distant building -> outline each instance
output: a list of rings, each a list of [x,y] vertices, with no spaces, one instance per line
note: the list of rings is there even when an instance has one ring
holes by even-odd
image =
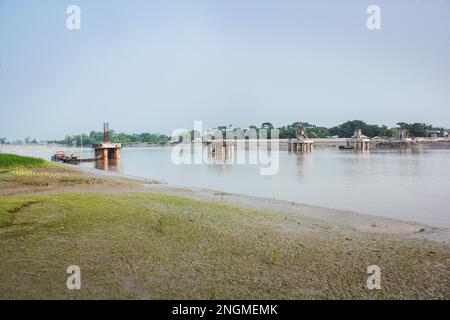
[[[360,138],[364,139],[368,139],[368,137],[362,134],[362,132],[361,128],[356,128],[354,131],[354,135],[351,137],[355,139],[360,139]]]
[[[441,133],[441,131],[437,130],[429,130],[431,131],[427,131],[427,137],[433,138],[437,138]]]
[[[407,139],[408,135],[408,130],[406,129],[398,129],[396,135],[396,140],[401,141],[405,141]]]

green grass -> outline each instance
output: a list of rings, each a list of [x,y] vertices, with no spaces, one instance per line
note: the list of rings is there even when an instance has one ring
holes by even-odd
[[[0,170],[8,171],[19,168],[25,168],[29,169],[34,168],[43,168],[51,166],[52,164],[42,159],[35,158],[15,155],[11,154],[0,154]]]
[[[0,196],[0,299],[118,299],[317,299],[330,298],[449,299],[450,255],[447,245],[429,241],[378,234],[352,233],[350,241],[348,235],[321,225],[320,221],[301,219],[287,214],[250,210],[228,205],[159,194],[127,192],[108,193],[104,192],[70,193],[38,195],[34,194]],[[21,193],[30,193],[44,186],[54,187],[71,186],[88,190],[91,184],[103,186],[108,185],[102,180],[81,174],[39,159],[0,154],[0,178],[0,187],[13,189]],[[382,290],[369,291],[365,287],[368,266],[375,264],[382,268]],[[66,268],[72,264],[81,267],[82,289],[73,291],[66,289]]]
[[[173,196],[135,193],[116,194],[100,193],[78,194],[67,194],[0,197],[0,218],[7,222],[0,229],[0,298],[75,298],[223,299],[377,298],[449,297],[449,291],[444,280],[449,276],[442,269],[450,257],[447,248],[433,243],[407,242],[374,235],[370,241],[364,236],[354,236],[351,243],[338,234],[323,236],[300,234],[283,229],[287,216],[250,210]],[[383,271],[383,291],[370,291],[364,288],[367,277],[366,268],[372,264],[380,265]],[[74,264],[80,266],[82,274],[82,289],[77,291],[66,290],[67,267]],[[436,253],[429,256],[431,250]]]
[[[22,192],[31,192],[47,190],[58,190],[64,187],[68,187],[92,185],[104,185],[123,186],[125,185],[130,186],[134,183],[123,180],[119,181],[119,179],[111,180],[103,179],[79,172],[74,168],[70,168],[59,164],[46,161],[42,159],[6,154],[0,154],[0,195],[4,194]]]
[[[2,208],[0,208],[0,227],[11,224],[12,220],[12,213],[8,212],[9,211]]]

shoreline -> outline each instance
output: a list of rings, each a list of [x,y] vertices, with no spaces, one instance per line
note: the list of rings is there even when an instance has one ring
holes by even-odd
[[[429,148],[446,149],[450,148],[450,137],[435,138],[418,137],[416,138],[410,138],[405,141],[411,149],[420,147]],[[342,145],[345,145],[348,138],[311,138],[317,148],[337,148]],[[76,149],[81,147],[79,146],[75,147],[61,144],[48,143],[46,144],[37,143],[35,144],[6,144],[3,146],[12,147],[57,147],[69,149]],[[178,144],[161,144],[139,143],[133,144],[122,144],[122,148],[170,148]],[[402,149],[401,147],[397,148],[385,147],[377,147],[378,144],[389,143],[395,142],[395,140],[384,139],[375,139],[371,138],[371,147],[375,150],[383,150]],[[275,139],[278,141],[280,150],[287,150],[288,142],[292,139]],[[242,143],[248,143],[249,141],[267,143],[271,141],[270,139],[262,139],[250,140],[247,139],[243,140],[236,140]],[[88,149],[92,149],[92,145],[86,145],[82,148]]]
[[[342,299],[449,299],[450,291],[446,281],[450,278],[450,244],[447,240],[448,230],[345,211],[302,205],[290,202],[227,193],[204,189],[178,188],[148,179],[141,179],[98,170],[50,163],[40,159],[10,157],[28,164],[17,168],[0,161],[0,283],[0,299],[182,299],[255,300]],[[82,269],[83,290],[66,290],[66,268],[75,264]],[[370,290],[366,287],[368,266],[378,265],[382,273],[382,286],[380,290]]]
[[[383,232],[379,229],[383,228],[386,233],[396,233],[396,229],[389,226],[392,225],[400,226],[398,232],[403,233],[413,232],[424,229],[428,232],[421,231],[421,236],[427,236],[428,239],[436,240],[441,242],[450,243],[450,228],[446,226],[431,224],[419,221],[404,219],[389,218],[375,213],[368,213],[355,210],[329,207],[312,204],[308,204],[289,200],[285,200],[247,194],[233,193],[206,188],[180,185],[172,185],[162,180],[155,180],[150,178],[125,174],[115,171],[109,171],[93,168],[61,163],[61,165],[67,168],[73,169],[100,177],[104,177],[133,180],[143,184],[150,184],[143,191],[157,192],[162,193],[164,192],[175,195],[187,196],[193,198],[227,203],[236,205],[240,205],[259,210],[263,210],[267,208],[280,212],[288,212],[301,215],[308,211],[315,213],[307,216],[309,218],[318,218],[354,227],[371,232]],[[351,221],[355,218],[365,224],[365,227],[355,226]],[[371,221],[380,224],[375,227],[369,227]],[[46,162],[53,163],[45,159]]]
[[[412,221],[388,218],[382,216],[349,210],[330,208],[319,206],[300,203],[293,201],[282,200],[237,193],[231,193],[213,189],[171,185],[163,181],[155,180],[143,177],[122,174],[118,172],[109,171],[105,171],[98,169],[64,164],[64,166],[101,177],[127,179],[141,183],[146,187],[140,191],[154,192],[179,196],[183,196],[201,200],[225,203],[251,209],[269,211],[297,215],[304,218],[322,220],[327,223],[341,225],[344,227],[368,233],[405,234],[413,235],[416,237],[450,244],[450,228]]]

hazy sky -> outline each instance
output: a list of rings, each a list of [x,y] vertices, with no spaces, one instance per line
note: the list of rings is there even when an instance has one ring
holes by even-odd
[[[276,126],[302,121],[328,126],[352,119],[361,119],[373,123],[392,125],[399,121],[414,122],[428,122],[450,128],[450,0],[341,0],[291,0],[239,0],[51,1],[0,0],[0,136],[22,139],[27,136],[48,139],[102,128],[102,122],[109,121],[115,131],[171,133],[176,128],[193,128],[193,120],[203,120],[206,128],[231,124],[238,127],[270,121]],[[380,5],[382,15],[382,31],[369,31],[366,26],[367,8],[371,4]],[[66,27],[66,9],[71,3],[81,7],[81,30],[70,31]]]

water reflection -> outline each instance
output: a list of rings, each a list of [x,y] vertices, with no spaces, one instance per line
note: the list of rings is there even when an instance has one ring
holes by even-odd
[[[111,171],[115,172],[122,173],[121,166],[121,160],[119,159],[102,159],[104,160],[100,160],[94,161],[94,166],[97,170],[98,169],[106,171]]]

